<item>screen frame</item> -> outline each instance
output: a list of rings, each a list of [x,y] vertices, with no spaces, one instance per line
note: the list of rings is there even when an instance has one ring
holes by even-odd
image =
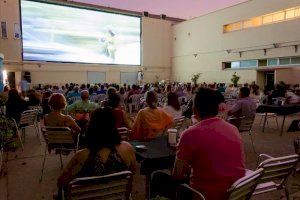
[[[135,17],[139,18],[140,22],[140,64],[136,65],[132,64],[124,64],[104,63],[99,63],[79,62],[58,61],[52,61],[32,60],[24,60],[23,43],[23,37],[22,16],[22,12],[21,3],[23,0],[19,0],[20,25],[21,37],[21,53],[22,61],[25,62],[36,63],[40,64],[44,63],[71,64],[76,64],[97,65],[110,65],[123,67],[126,66],[134,66],[139,67],[137,66],[142,66],[143,57],[142,52],[142,15],[119,12],[115,12],[98,8],[91,5],[83,5],[79,3],[75,2],[64,2],[48,0],[26,0],[24,1],[28,1],[42,3],[61,6],[76,8],[95,11],[113,14]]]

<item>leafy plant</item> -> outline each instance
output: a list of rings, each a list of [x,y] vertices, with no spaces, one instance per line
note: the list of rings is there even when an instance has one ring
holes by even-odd
[[[241,77],[237,75],[235,71],[233,75],[232,76],[231,81],[235,87],[236,86],[238,85],[238,82],[240,78]]]
[[[201,73],[195,73],[197,74],[193,74],[191,80],[193,83],[193,84],[197,84],[199,77],[200,79]]]
[[[15,126],[14,121],[5,117],[4,115],[0,115],[0,149],[9,150],[13,150],[17,149],[20,145],[20,144],[17,139],[17,138],[14,137],[15,130]]]

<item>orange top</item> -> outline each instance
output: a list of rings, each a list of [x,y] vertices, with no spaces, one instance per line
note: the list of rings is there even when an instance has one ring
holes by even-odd
[[[167,128],[172,124],[173,120],[173,118],[162,110],[161,108],[152,109],[152,108],[147,107],[145,108],[140,110],[138,113],[133,125],[132,130],[132,134],[130,134],[130,139],[133,140],[146,140],[155,138],[161,134]]]

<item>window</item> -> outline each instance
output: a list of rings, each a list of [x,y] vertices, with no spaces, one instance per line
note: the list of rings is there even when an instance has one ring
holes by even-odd
[[[280,12],[273,15],[273,22],[282,21],[283,21],[285,16],[285,12]]]
[[[240,67],[243,68],[257,67],[257,60],[245,60],[240,62]]]
[[[259,67],[266,66],[267,66],[267,59],[262,59],[264,60],[258,60],[258,65]]]
[[[240,66],[240,62],[238,61],[236,62],[231,62],[231,68],[239,68]]]
[[[294,19],[300,17],[300,7],[296,7],[292,8],[276,12],[252,18],[229,24],[223,26],[224,33],[240,30],[241,30],[254,27],[258,27],[258,26],[271,24]]]
[[[274,66],[278,65],[278,59],[274,58],[270,58],[272,59],[268,59],[268,66]]]
[[[273,23],[272,22],[272,20],[273,16],[271,15],[265,15],[267,16],[263,16],[263,24]]]
[[[300,64],[300,57],[292,57],[291,60],[291,64]]]
[[[279,65],[289,65],[290,63],[290,58],[279,58]]]

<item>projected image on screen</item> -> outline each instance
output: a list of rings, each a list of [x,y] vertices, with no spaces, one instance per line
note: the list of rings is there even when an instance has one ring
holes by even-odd
[[[136,17],[84,9],[38,2],[23,0],[21,2],[22,23],[23,43],[23,59],[29,61],[73,62],[84,63],[100,63],[115,64],[140,65],[140,18]]]

